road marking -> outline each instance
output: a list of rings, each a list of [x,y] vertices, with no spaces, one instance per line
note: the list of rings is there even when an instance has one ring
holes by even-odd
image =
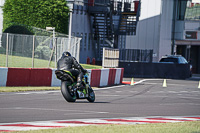
[[[53,91],[43,91],[31,92],[27,92],[15,93],[21,95],[34,94],[47,94],[51,93],[60,92],[60,90],[57,90]]]
[[[98,95],[98,97],[119,97],[121,95]]]
[[[0,123],[0,132],[7,131],[27,131],[31,130],[50,129],[63,127],[80,126],[94,125],[111,124],[139,124],[158,123],[172,123],[176,122],[195,121],[200,121],[200,116],[157,116],[150,116],[148,117],[133,117],[113,118],[104,118],[96,119],[98,118],[92,119],[79,119],[65,120],[61,120],[43,121],[27,122],[7,123]]]
[[[123,87],[127,85],[119,85],[117,86],[108,87],[102,88],[97,88],[93,89],[94,91],[103,90],[116,88]]]
[[[196,103],[164,103],[159,105],[165,105],[163,106],[170,105],[187,105],[185,104],[189,105],[192,105],[199,106],[200,104]]]

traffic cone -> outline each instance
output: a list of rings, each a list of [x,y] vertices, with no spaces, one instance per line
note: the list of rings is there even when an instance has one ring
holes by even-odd
[[[166,79],[164,79],[163,83],[163,87],[167,87]]]
[[[134,78],[132,78],[131,83],[130,85],[134,85]]]
[[[200,89],[200,82],[199,80],[199,84],[198,88]]]

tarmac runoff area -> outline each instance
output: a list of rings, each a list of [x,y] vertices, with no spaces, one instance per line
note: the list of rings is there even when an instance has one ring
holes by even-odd
[[[169,123],[189,121],[200,121],[199,100],[200,90],[197,88],[200,81],[196,78],[185,80],[178,80],[166,79],[166,83],[164,83],[164,79],[137,79],[137,78],[133,80],[133,86],[129,85],[123,85],[100,88],[95,88],[96,98],[96,103],[92,104],[85,101],[79,101],[74,104],[65,102],[59,91],[49,91],[27,92],[5,93],[0,93],[0,111],[2,120],[0,124],[0,132],[5,131],[23,131],[32,130],[49,129],[63,127],[96,125],[111,124],[137,124],[160,123]],[[54,113],[56,112],[61,115],[49,117],[48,113]],[[17,116],[23,109],[23,119]],[[123,81],[132,83],[132,77]],[[32,119],[33,114],[39,115],[38,118]],[[79,112],[76,106],[80,106],[83,110]],[[11,118],[9,111],[14,115]],[[64,114],[65,119],[60,120]],[[46,119],[41,118],[41,113]],[[141,116],[147,116],[145,117],[139,117]]]

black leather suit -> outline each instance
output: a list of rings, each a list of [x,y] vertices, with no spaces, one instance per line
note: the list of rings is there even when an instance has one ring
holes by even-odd
[[[66,70],[71,72],[73,74],[71,75],[77,76],[77,84],[79,87],[82,81],[83,75],[84,72],[85,74],[86,70],[82,68],[82,67],[77,61],[74,57],[70,56],[66,56],[62,57],[62,58],[58,60],[57,65],[57,69],[60,70]]]

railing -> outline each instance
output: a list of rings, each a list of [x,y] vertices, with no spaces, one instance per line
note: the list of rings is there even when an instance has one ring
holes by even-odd
[[[106,6],[110,5],[110,0],[84,0],[84,3],[87,4],[89,5],[87,6]]]
[[[153,50],[148,50],[132,49],[120,49],[120,51],[119,49],[120,53],[119,60],[122,61],[129,61],[144,62],[152,62]]]

